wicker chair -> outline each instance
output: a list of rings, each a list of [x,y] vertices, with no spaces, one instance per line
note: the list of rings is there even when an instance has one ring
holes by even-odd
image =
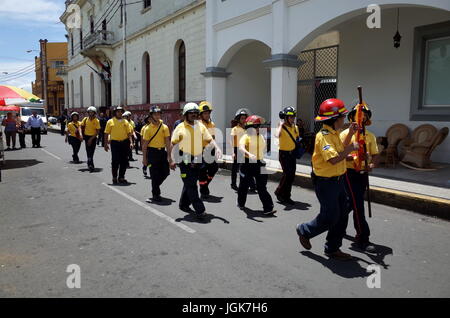
[[[442,143],[449,133],[449,127],[444,127],[438,131],[433,125],[421,125],[414,130],[412,138],[405,143],[405,147],[406,153],[401,162],[406,166],[410,166],[413,168],[430,169],[432,163],[430,159],[432,153],[437,146]]]
[[[398,149],[398,144],[404,139],[408,137],[409,133],[408,127],[403,124],[395,124],[388,129],[385,137],[377,137],[377,142],[380,154],[379,163],[385,163],[386,167],[390,165],[394,167],[399,160]]]

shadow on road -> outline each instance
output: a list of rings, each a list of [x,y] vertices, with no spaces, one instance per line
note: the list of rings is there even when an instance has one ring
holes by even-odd
[[[339,261],[323,257],[315,254],[309,251],[301,251],[300,253],[305,256],[320,263],[325,267],[329,269],[334,273],[344,278],[357,278],[368,277],[372,272],[367,272],[366,268],[362,267],[357,261],[363,261],[369,265],[371,264],[362,259],[355,257],[349,261]]]
[[[178,218],[174,221],[179,222],[185,221],[187,222],[205,224],[210,223],[214,219],[218,219],[222,221],[226,224],[230,224],[231,223],[227,220],[221,217],[216,216],[208,213],[203,219],[201,219],[197,218],[194,211],[192,211],[184,216],[183,218]]]
[[[278,217],[274,214],[266,215],[264,215],[262,210],[253,210],[249,208],[245,207],[242,211],[247,214],[247,218],[253,221],[262,223],[264,221],[260,220],[257,220],[256,217],[261,218],[274,218]]]
[[[279,202],[277,202],[281,205],[284,205],[285,207],[284,211],[300,210],[304,211],[309,210],[309,208],[312,206],[308,203],[306,203],[298,201],[293,201],[296,203],[293,205],[289,205]]]
[[[361,253],[365,255],[371,259],[372,261],[381,266],[385,269],[388,269],[390,265],[385,263],[384,258],[389,255],[393,255],[393,249],[387,246],[372,243],[376,248],[377,252],[375,253],[368,253],[360,250],[357,246],[354,238],[348,235],[345,235],[344,238],[353,242],[351,245],[350,250]]]
[[[203,198],[202,201],[212,203],[221,203],[223,198],[224,197],[219,197],[211,195],[210,194],[208,198]]]
[[[175,200],[168,198],[162,197],[162,201],[158,202],[153,200],[151,198],[149,199],[153,202],[150,203],[156,205],[161,206],[169,206],[176,202]]]
[[[6,161],[5,159],[5,163],[1,168],[1,170],[9,170],[14,169],[25,168],[37,165],[44,162],[37,160],[33,159],[15,160],[11,160],[7,159]]]
[[[93,174],[94,173],[99,173],[103,171],[103,168],[94,168]],[[85,169],[80,169],[77,171],[84,172],[89,172],[91,171],[87,168],[83,168]]]

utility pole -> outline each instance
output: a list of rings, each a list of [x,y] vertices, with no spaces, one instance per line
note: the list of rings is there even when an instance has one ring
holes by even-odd
[[[124,84],[124,106],[127,106],[127,52],[126,39],[127,25],[126,4],[126,0],[121,0],[122,2],[122,11],[123,31],[123,40],[124,60],[124,80],[123,78]]]
[[[48,113],[48,88],[47,67],[47,58],[46,49],[47,39],[42,40],[41,38],[40,40],[40,47],[41,53],[40,51],[41,65],[42,78],[41,87],[43,92],[44,106],[45,109]]]

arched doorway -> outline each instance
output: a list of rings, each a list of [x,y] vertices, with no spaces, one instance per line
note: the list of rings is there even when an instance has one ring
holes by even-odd
[[[185,44],[183,40],[179,40],[175,46],[175,59],[174,63],[175,69],[174,90],[175,101],[183,102],[186,101],[186,49]]]

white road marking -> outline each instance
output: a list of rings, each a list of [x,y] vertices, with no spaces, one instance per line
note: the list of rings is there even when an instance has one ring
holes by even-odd
[[[123,192],[114,187],[110,186],[105,183],[101,183],[105,186],[119,194],[138,205],[147,210],[151,212],[157,216],[182,229],[187,232],[193,234],[197,232],[193,229],[179,222],[177,222],[172,218],[161,212],[147,205],[142,202]]]
[[[63,160],[59,157],[49,152],[44,149],[41,148],[42,151],[55,158],[62,161]]]

